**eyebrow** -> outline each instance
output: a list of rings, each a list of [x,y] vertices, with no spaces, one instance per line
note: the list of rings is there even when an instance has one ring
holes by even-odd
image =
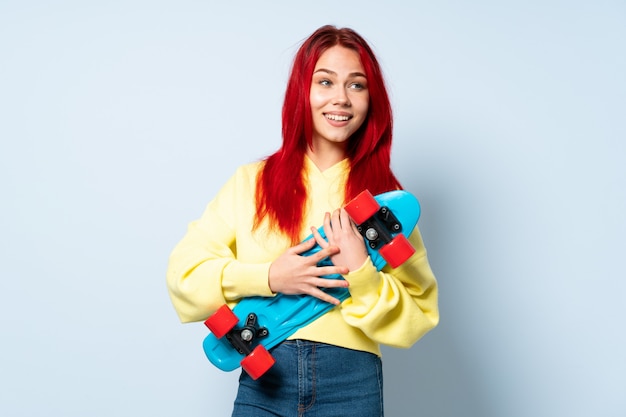
[[[314,73],[315,74],[319,72],[323,72],[327,73],[331,75],[337,75],[337,73],[331,70],[323,68],[322,68],[315,70]],[[366,78],[367,78],[366,75],[360,72],[353,72],[348,75],[351,77],[356,77],[360,76]]]

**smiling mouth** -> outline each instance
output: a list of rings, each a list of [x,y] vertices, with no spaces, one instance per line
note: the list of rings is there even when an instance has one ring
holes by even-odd
[[[330,120],[337,121],[346,121],[350,120],[352,116],[340,115],[328,114],[324,114],[325,117]]]

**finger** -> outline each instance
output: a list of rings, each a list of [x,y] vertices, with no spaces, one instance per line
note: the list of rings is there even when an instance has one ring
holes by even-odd
[[[316,275],[322,277],[322,276],[339,275],[349,274],[349,268],[344,266],[330,265],[326,266],[318,267],[316,271]],[[324,280],[329,281],[329,278]]]
[[[341,279],[325,278],[322,277],[317,279],[314,283],[317,287],[322,288],[345,288],[349,287],[349,283],[345,279]],[[330,275],[332,274],[327,274]]]
[[[316,264],[328,257],[334,255],[339,252],[339,248],[336,246],[332,245],[328,245],[327,247],[322,249],[313,255],[311,255],[312,260],[312,264]]]
[[[354,223],[345,209],[342,209],[345,214],[346,218],[350,225],[350,230],[351,228],[352,233],[362,240],[364,238],[363,237],[359,231],[358,228],[358,226]]]
[[[333,242],[332,236],[333,230],[331,223],[331,216],[329,212],[326,212],[324,217],[323,226],[324,231],[328,240],[329,244],[332,244]]]
[[[291,248],[294,253],[299,254],[300,254],[309,250],[313,247],[314,247],[317,242],[316,242],[315,238],[310,238],[296,245]]]
[[[331,220],[331,224],[334,230],[335,229],[341,230],[342,226],[340,215],[340,210],[338,209],[333,212]]]
[[[312,287],[311,292],[310,290],[309,295],[313,296],[321,300],[329,303],[335,305],[339,305],[340,301],[336,298],[331,296],[323,291],[315,287]]]
[[[352,221],[351,220],[352,231],[353,229],[354,233],[360,236],[361,236],[361,234],[358,229],[358,226]]]
[[[340,211],[339,215],[342,226],[346,231],[350,228],[349,225],[352,227],[353,223],[350,217],[347,212],[343,207]]]
[[[314,238],[314,239],[321,248],[325,248],[329,246],[329,244],[319,232],[317,228],[313,227],[311,227],[312,234]]]

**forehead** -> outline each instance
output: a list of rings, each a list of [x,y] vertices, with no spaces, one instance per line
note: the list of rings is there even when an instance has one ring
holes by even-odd
[[[351,49],[337,45],[328,49],[321,54],[315,66],[315,70],[324,69],[336,72],[342,72],[346,71],[350,73],[359,72],[364,73],[363,65],[357,52]]]

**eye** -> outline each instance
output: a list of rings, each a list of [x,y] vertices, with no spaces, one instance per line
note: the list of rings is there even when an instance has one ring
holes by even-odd
[[[367,87],[365,83],[359,82],[354,82],[349,85],[349,88],[354,90],[361,91],[367,89]]]
[[[330,80],[326,79],[321,79],[318,83],[323,86],[331,86],[332,84]]]

